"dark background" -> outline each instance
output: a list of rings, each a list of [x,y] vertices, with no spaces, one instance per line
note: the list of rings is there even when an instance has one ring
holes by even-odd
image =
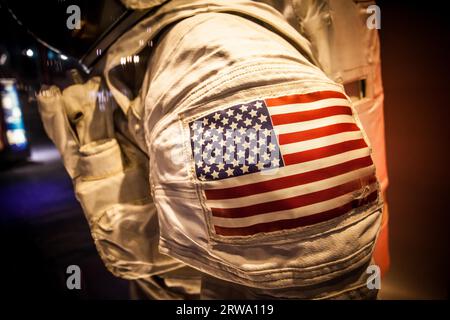
[[[449,272],[449,249],[448,245],[449,215],[449,151],[450,105],[449,100],[450,86],[449,75],[450,67],[449,55],[450,26],[446,10],[435,2],[378,1],[381,11],[381,28],[380,32],[383,81],[385,96],[385,123],[387,150],[387,159],[390,185],[388,189],[390,220],[391,269],[385,280],[386,297],[411,298],[448,298]]]
[[[380,31],[383,79],[385,94],[385,121],[388,165],[390,181],[388,192],[390,223],[391,269],[383,281],[380,297],[384,299],[448,299],[449,276],[448,218],[449,178],[449,83],[449,31],[448,12],[436,2],[415,3],[408,1],[377,1],[381,9],[381,27]],[[26,124],[32,148],[32,159],[26,163],[0,168],[0,247],[2,254],[0,273],[0,281],[3,293],[15,298],[67,297],[85,299],[128,297],[128,285],[126,281],[115,278],[105,270],[96,252],[83,214],[73,195],[71,183],[61,163],[44,134],[38,116],[34,95],[49,68],[58,74],[68,62],[57,61],[52,64],[42,60],[31,60],[23,57],[22,50],[32,48],[42,56],[43,49],[6,17],[0,7],[0,47],[8,48],[12,53],[12,68],[21,84],[21,93]],[[79,265],[82,270],[82,291],[68,291],[65,285],[66,269],[69,264]]]

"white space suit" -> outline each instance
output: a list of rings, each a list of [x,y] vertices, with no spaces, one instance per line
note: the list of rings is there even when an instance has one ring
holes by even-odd
[[[382,218],[383,202],[378,180],[384,181],[384,154],[380,150],[372,160],[372,145],[383,151],[382,136],[378,140],[380,127],[361,123],[356,109],[336,77],[348,80],[359,79],[359,72],[342,72],[328,58],[319,40],[315,46],[291,26],[280,13],[267,5],[250,1],[175,1],[166,2],[120,37],[107,52],[98,76],[83,84],[74,85],[61,92],[55,86],[43,92],[39,99],[45,128],[61,152],[67,169],[74,181],[76,195],[83,207],[99,252],[109,270],[118,276],[135,280],[155,298],[179,298],[198,293],[200,275],[205,279],[203,298],[230,298],[237,290],[245,293],[239,297],[262,298],[324,298],[357,297],[354,292],[367,289],[365,267],[370,263]],[[137,64],[144,72],[138,90],[134,90],[122,79],[128,64]],[[162,1],[131,1],[128,6],[149,8]],[[314,21],[306,10],[305,34],[310,34]],[[370,87],[369,95],[380,95],[376,88]],[[111,93],[111,97],[104,99],[104,89]],[[380,73],[367,73],[371,78]]]

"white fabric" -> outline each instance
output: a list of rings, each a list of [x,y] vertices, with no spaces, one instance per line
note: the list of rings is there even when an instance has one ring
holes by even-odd
[[[158,248],[159,231],[156,210],[149,193],[147,158],[128,140],[119,131],[113,132],[113,114],[115,107],[111,100],[100,108],[97,103],[97,95],[100,88],[100,78],[93,78],[84,84],[78,84],[68,87],[62,93],[56,86],[42,91],[38,97],[40,112],[46,131],[57,147],[62,156],[66,169],[73,180],[76,196],[82,206],[98,251],[108,269],[115,275],[128,279],[146,278],[154,274],[160,274],[183,267],[180,262],[159,253]]]
[[[279,36],[255,23],[231,14],[205,13],[180,22],[166,34],[157,47],[151,64],[148,94],[145,101],[146,108],[144,122],[150,159],[150,177],[153,195],[158,211],[161,229],[160,250],[210,275],[247,286],[265,288],[281,288],[316,284],[333,278],[367,262],[370,258],[381,219],[381,202],[328,223],[297,229],[292,232],[235,240],[224,239],[213,234],[202,194],[201,187],[192,175],[190,154],[189,135],[184,128],[183,119],[248,101],[305,92],[328,90],[342,91],[342,87],[334,83],[289,43]],[[349,121],[359,123],[357,118],[349,116]]]
[[[121,1],[127,8],[136,10],[149,9],[150,9],[159,5],[169,0],[121,0]]]
[[[47,131],[63,155],[66,167],[74,180],[77,196],[82,204],[99,251],[107,267],[116,275],[130,279],[138,279],[180,268],[186,264],[218,278],[248,286],[271,289],[318,284],[349,272],[369,261],[380,224],[382,202],[356,210],[338,219],[280,234],[242,239],[224,239],[213,234],[201,190],[192,175],[188,144],[189,140],[182,120],[211,110],[258,99],[323,90],[343,91],[343,87],[334,81],[333,70],[317,52],[317,39],[311,38],[311,42],[294,30],[278,12],[265,5],[243,0],[221,1],[185,1],[175,0],[166,4],[121,37],[108,51],[103,74],[115,101],[127,117],[117,122],[124,128],[112,135],[107,131],[94,138],[90,134],[103,125],[85,116],[85,122],[77,122],[76,117],[84,99],[72,99],[84,87],[88,102],[87,114],[96,106],[89,97],[99,87],[95,79],[82,86],[69,89],[66,97],[54,88],[40,97],[41,111]],[[161,35],[162,30],[167,30],[153,49],[146,74],[139,95],[132,101],[114,84],[112,70],[120,66],[123,57],[139,55],[144,46]],[[159,1],[128,1],[128,6],[142,8],[157,5]],[[367,128],[367,132],[375,137],[380,127]],[[348,120],[362,127],[357,116],[348,116]],[[368,140],[364,134],[367,144],[381,145],[375,138]],[[375,155],[377,166],[383,156],[379,150]],[[112,123],[112,116],[105,116],[106,128]],[[332,162],[341,159],[337,155],[323,160]],[[329,78],[319,69],[320,61],[324,66]],[[67,114],[76,116],[71,126]],[[149,164],[143,152],[148,152]],[[373,184],[373,190],[378,190],[378,184]],[[361,196],[354,194],[347,198]]]
[[[311,44],[311,49],[320,64],[322,70],[333,80],[344,85],[362,79],[366,79],[366,95],[363,99],[355,98],[353,104],[372,145],[374,160],[377,166],[377,174],[384,193],[388,187],[388,178],[386,160],[383,104],[384,96],[381,74],[380,45],[377,30],[368,28],[366,24],[369,15],[366,9],[369,5],[373,5],[375,1],[309,0],[257,0],[277,8],[294,28],[308,39]]]

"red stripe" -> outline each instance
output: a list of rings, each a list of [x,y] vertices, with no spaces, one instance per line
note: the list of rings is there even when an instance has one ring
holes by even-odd
[[[272,107],[291,104],[312,102],[325,99],[332,98],[337,98],[348,99],[345,95],[339,92],[335,91],[318,91],[320,92],[315,92],[304,94],[300,94],[287,96],[276,98],[266,99],[265,102],[268,107]]]
[[[261,203],[244,207],[228,208],[211,208],[213,216],[228,218],[239,218],[252,216],[272,212],[293,209],[321,202],[325,201],[344,195],[348,193],[362,188],[362,187],[370,184],[376,182],[376,178],[373,174],[366,177],[354,180],[338,186],[314,192],[289,198]]]
[[[357,131],[359,130],[358,126],[353,123],[339,123],[319,128],[296,132],[283,134],[280,134],[278,138],[281,145],[298,142],[319,138],[326,136],[344,132]]]
[[[364,199],[355,199],[341,207],[308,216],[296,218],[296,219],[279,220],[277,221],[258,224],[252,226],[237,228],[214,226],[217,234],[225,236],[247,236],[265,232],[272,232],[282,230],[293,229],[299,227],[315,224],[338,217],[348,212],[353,209],[375,201],[378,199],[378,192],[376,190]]]
[[[278,178],[267,181],[252,183],[240,186],[221,189],[204,190],[207,200],[215,200],[228,199],[248,196],[277,190],[292,187],[326,179],[369,166],[373,164],[371,157],[367,156],[324,168],[285,177]]]
[[[350,107],[346,106],[331,106],[315,110],[310,110],[306,111],[281,114],[271,116],[273,125],[279,125],[288,124],[319,119],[322,118],[329,117],[337,115],[352,115],[352,111]]]
[[[283,155],[283,158],[285,165],[290,165],[319,159],[335,155],[349,151],[359,149],[366,147],[368,146],[363,139],[359,139],[355,140],[350,140],[335,144],[314,149],[290,154]]]

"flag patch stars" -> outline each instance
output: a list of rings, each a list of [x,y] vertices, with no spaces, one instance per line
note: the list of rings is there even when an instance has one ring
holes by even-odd
[[[258,100],[249,103],[236,105],[225,109],[216,111],[189,123],[192,151],[195,164],[196,176],[203,181],[218,180],[258,172],[271,168],[283,167],[284,165],[280,150],[267,108],[263,100]]]
[[[323,222],[363,208],[368,205],[378,206],[379,189],[370,149],[354,116],[350,101],[341,91],[325,90],[269,98],[235,106],[200,117],[189,123],[196,176],[203,181],[204,199],[214,231],[220,237],[244,237],[299,228]],[[266,172],[270,168],[278,168]]]

